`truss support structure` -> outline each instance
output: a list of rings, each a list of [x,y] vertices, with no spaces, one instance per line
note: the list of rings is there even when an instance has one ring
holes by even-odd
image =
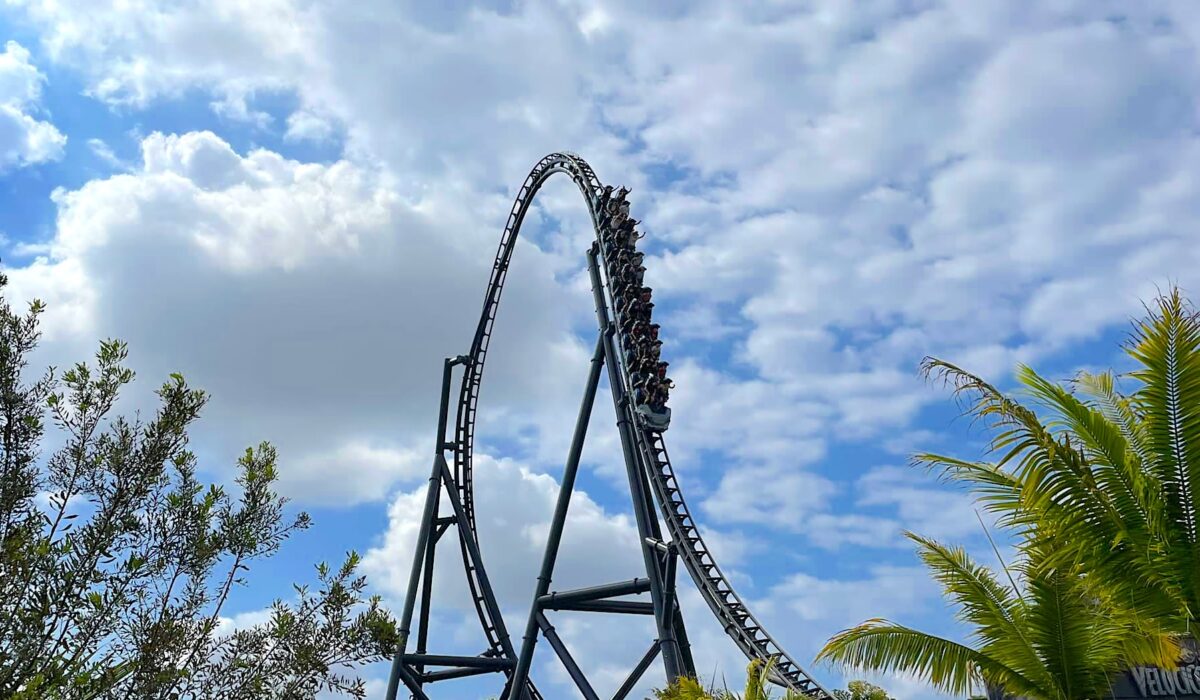
[[[463,524],[469,522],[444,453],[455,446],[445,441],[453,367],[470,362],[466,355],[446,359],[444,363],[435,453],[409,579],[405,603],[400,621],[398,649],[394,658],[386,696],[387,700],[396,700],[401,681],[416,700],[428,700],[423,687],[426,683],[487,673],[501,672],[510,675],[515,666],[515,654],[485,570],[474,533]],[[497,655],[491,650],[478,656],[431,655],[427,653],[436,546],[451,525],[456,527],[461,546],[483,594],[483,602],[495,626],[502,653]],[[405,653],[413,630],[413,617],[418,597],[422,602],[417,620],[417,653]],[[452,514],[445,517],[438,515],[443,492],[451,504]],[[429,666],[448,667],[441,670],[426,672]]]

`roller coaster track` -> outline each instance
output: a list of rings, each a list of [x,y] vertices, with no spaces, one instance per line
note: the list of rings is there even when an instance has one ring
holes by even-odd
[[[563,173],[570,177],[584,196],[598,241],[601,237],[601,218],[596,205],[604,188],[592,169],[579,155],[563,152],[546,155],[532,169],[522,185],[512,206],[491,271],[482,311],[468,354],[453,361],[463,366],[454,427],[454,440],[443,447],[453,450],[452,484],[462,521],[458,522],[460,546],[469,588],[488,646],[473,664],[483,668],[485,660],[512,680],[512,662],[516,655],[490,589],[479,553],[473,489],[473,448],[483,371],[502,293],[521,226],[536,193],[553,174]],[[820,700],[833,699],[765,630],[730,584],[705,543],[684,498],[661,431],[642,423],[628,400],[623,402],[624,419],[631,426],[639,464],[649,481],[652,493],[671,539],[671,547],[683,563],[709,607],[729,637],[748,658],[770,664],[772,681],[784,688]],[[601,316],[615,318],[617,308],[601,247],[597,243],[589,254],[594,283],[599,282],[604,289],[596,292],[598,302],[608,307]],[[632,391],[629,368],[620,357],[607,368],[619,375],[619,384],[627,393]],[[523,695],[533,700],[543,697],[526,677]],[[478,671],[443,672],[445,678],[472,675]],[[609,328],[618,335],[616,347],[621,347],[620,324],[612,323]],[[397,670],[388,695],[394,696]],[[417,651],[424,653],[424,635]],[[414,695],[425,698],[418,688]],[[449,360],[445,382],[449,382]],[[414,562],[414,579],[419,570]],[[401,666],[398,655],[395,669]]]

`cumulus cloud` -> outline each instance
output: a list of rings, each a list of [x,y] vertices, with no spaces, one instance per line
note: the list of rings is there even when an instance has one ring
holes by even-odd
[[[334,134],[334,128],[327,119],[308,111],[295,111],[288,117],[285,138],[289,140],[306,140],[320,142],[328,139]]]
[[[97,337],[120,337],[130,342],[136,369],[152,383],[177,370],[214,395],[203,436],[215,453],[233,458],[243,446],[268,438],[282,448],[284,482],[298,497],[345,504],[383,498],[395,480],[411,477],[410,449],[431,443],[442,357],[464,351],[478,307],[495,240],[472,212],[434,194],[414,204],[406,202],[383,174],[346,161],[326,165],[299,163],[262,149],[241,155],[210,131],[176,135],[151,134],[142,143],[142,168],[57,193],[58,227],[46,253],[25,266],[8,270],[16,299],[43,298],[50,306],[45,318],[48,360],[60,364],[88,355]],[[587,313],[586,297],[563,293],[548,271],[538,271],[538,248],[523,244],[505,297],[508,305],[489,368],[489,389],[506,398],[505,412],[554,415],[560,398],[575,403],[579,389],[574,354],[563,330],[575,308]],[[317,474],[337,467],[342,478],[335,489],[325,488]],[[549,343],[563,346],[562,356],[542,352]],[[536,354],[547,364],[532,367],[526,359]],[[447,236],[445,231],[481,231],[467,236]],[[504,428],[524,425],[520,418],[508,418]]]
[[[51,122],[35,118],[39,105],[44,77],[30,61],[30,52],[15,41],[8,41],[0,58],[0,171],[22,166],[60,159],[67,139]]]
[[[1120,25],[1102,8],[1050,9],[1018,16],[997,3],[936,3],[915,12],[887,2],[849,11],[831,2],[795,10],[711,8],[689,13],[656,12],[635,5],[546,7],[535,3],[514,13],[487,7],[410,16],[402,4],[360,13],[280,0],[252,19],[186,5],[141,12],[110,7],[85,35],[67,4],[25,8],[44,27],[51,54],[86,71],[104,99],[139,104],[198,85],[228,96],[284,88],[294,91],[303,105],[288,118],[290,138],[323,138],[330,117],[346,124],[349,152],[379,158],[403,179],[452,169],[475,186],[518,180],[533,153],[572,143],[603,167],[617,161],[606,123],[635,132],[647,148],[624,163],[667,161],[683,169],[684,186],[649,193],[646,218],[667,242],[651,269],[656,288],[709,314],[680,316],[685,337],[722,342],[737,328],[741,359],[765,377],[811,395],[831,381],[855,387],[865,398],[843,400],[838,429],[855,439],[910,420],[928,399],[911,369],[924,351],[970,358],[1004,345],[986,369],[1046,354],[1128,314],[1151,282],[1153,264],[1172,257],[1171,274],[1186,275],[1194,247],[1148,220],[1153,210],[1137,203],[1170,182],[1180,203],[1187,198],[1194,76],[1184,16],[1166,32],[1134,9]],[[197,24],[222,26],[220,50],[178,39]],[[1068,281],[1051,279],[1064,254],[1093,261]],[[406,63],[387,52],[360,53],[383,34],[405,47]],[[170,71],[134,71],[130,56],[152,57]],[[1073,303],[1082,309],[1064,322],[1043,310]],[[1131,261],[1150,239],[1166,247]],[[974,313],[979,297],[995,300],[987,316]],[[440,91],[449,83],[474,85],[472,90]],[[1077,304],[1098,294],[1111,303]],[[446,31],[470,40],[449,43]]]
[[[729,471],[722,479],[715,493],[704,502],[704,512],[719,520],[729,522],[747,522],[795,528],[803,524],[813,513],[824,509],[828,498],[833,495],[836,487],[827,479],[801,472],[781,473],[761,469],[743,468]]]
[[[1163,20],[1129,7],[1120,24],[1103,5],[1065,5],[1017,15],[1000,3],[932,3],[916,11],[886,1],[850,11],[831,1],[793,9],[702,7],[693,12],[658,12],[635,4],[528,6],[514,12],[487,6],[414,15],[401,3],[358,11],[279,0],[248,16],[233,6],[221,14],[188,4],[146,10],[112,6],[84,27],[69,3],[24,8],[43,27],[50,54],[87,72],[97,95],[114,102],[139,104],[197,86],[244,98],[265,90],[294,90],[303,105],[288,120],[291,138],[321,138],[329,117],[346,124],[349,152],[381,159],[405,178],[453,169],[476,186],[517,180],[533,154],[572,142],[602,167],[617,162],[609,124],[636,134],[646,148],[622,163],[674,163],[686,176],[681,192],[651,192],[647,219],[672,242],[656,262],[654,280],[664,293],[738,301],[707,325],[717,328],[749,326],[741,357],[771,380],[843,374],[879,392],[884,369],[894,374],[884,389],[893,399],[857,406],[850,427],[855,434],[911,418],[923,403],[910,369],[919,347],[970,356],[981,345],[1024,345],[1026,358],[1051,351],[1134,308],[1150,266],[1123,260],[1146,242],[1173,238],[1161,228],[1116,242],[1098,230],[1144,225],[1149,210],[1137,203],[1168,181],[1185,188],[1196,78],[1184,9],[1169,6]],[[1039,307],[1107,292],[1120,312],[1100,311],[1049,324]],[[1052,262],[1066,254],[1095,262],[1068,288],[1055,290]],[[196,26],[211,27],[219,43],[187,41]],[[985,318],[973,312],[978,297],[1000,300]],[[1154,261],[1192,249],[1178,241]],[[403,52],[362,52],[382,44],[404,46]],[[471,84],[471,90],[444,90],[447,84]],[[136,69],[153,59],[161,71]]]
[[[886,466],[873,468],[848,485],[803,470],[748,467],[731,470],[722,477],[716,490],[703,501],[704,512],[716,521],[724,523],[745,523],[788,529],[804,535],[813,545],[826,550],[839,550],[848,545],[861,548],[906,547],[908,542],[900,535],[906,530],[942,540],[959,541],[982,535],[973,500],[966,493],[947,489],[925,482],[911,470]],[[842,503],[853,505],[853,512],[847,512]]]

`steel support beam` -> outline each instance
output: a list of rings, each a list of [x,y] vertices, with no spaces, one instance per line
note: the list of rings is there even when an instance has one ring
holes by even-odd
[[[513,650],[484,570],[476,541],[469,531],[459,528],[459,535],[476,565],[476,573],[479,578],[501,642],[507,654],[506,659],[485,659],[483,663],[470,660],[484,657],[440,657],[426,654],[433,587],[432,580],[436,545],[450,524],[467,522],[444,453],[445,449],[453,449],[454,445],[445,441],[448,417],[452,368],[469,360],[464,356],[446,359],[444,363],[434,458],[400,623],[398,647],[393,661],[385,699],[396,700],[401,681],[418,700],[429,700],[421,686],[430,679],[436,680],[448,676],[448,672],[423,673],[425,665],[438,665],[437,659],[457,659],[452,665],[491,672],[512,669]],[[418,596],[422,600],[417,627],[417,654],[404,653],[413,629],[413,617]],[[439,516],[440,498],[443,485],[454,509],[453,516]]]
[[[538,602],[544,606],[549,606],[554,603],[563,602],[595,601],[619,596],[644,593],[651,590],[650,580],[646,578],[637,578],[627,581],[550,593],[539,597]]]
[[[437,543],[447,527],[439,523],[438,512],[440,505],[440,499],[435,499],[432,516],[437,527],[428,539],[421,586],[421,603],[418,621],[418,637],[416,650],[417,654],[425,654],[428,650],[429,627],[433,588],[434,563]],[[424,673],[424,665],[417,665],[413,667],[419,676]]]
[[[495,671],[490,669],[460,667],[428,672],[424,673],[421,678],[422,682],[429,683],[492,673]]]
[[[594,690],[552,625],[542,612],[537,612],[537,622],[548,642],[559,657],[563,665],[581,692],[587,700],[599,700],[599,696]]]
[[[542,609],[548,610],[628,614],[653,615],[654,611],[653,605],[647,602],[631,601],[596,600],[598,601],[589,601],[569,602],[544,605]]]
[[[514,662],[510,659],[492,657],[478,656],[435,655],[423,654],[405,654],[403,658],[405,662],[411,665],[419,664],[431,666],[460,667],[465,668],[482,669],[490,671],[500,671],[512,668]]]
[[[397,651],[394,657],[386,696],[386,700],[396,700],[399,684],[402,678],[413,691],[418,690],[421,682],[410,675],[406,678],[402,659],[411,630],[411,626],[418,588],[422,580],[421,570],[429,540],[432,523],[432,516],[439,498],[444,459],[440,453],[435,456],[433,469],[430,478],[424,506],[424,515],[419,530],[404,608],[402,613]],[[410,680],[417,685],[410,685]],[[426,591],[427,597],[431,591]]]
[[[515,671],[509,682],[508,699],[519,700],[525,686],[538,636],[538,617],[542,598],[547,595],[550,586],[582,452],[604,361],[603,336],[597,339],[596,348],[592,358],[589,373],[562,478],[541,567]]]
[[[401,679],[411,692],[413,700],[430,700],[427,694],[424,692],[420,681],[403,662],[398,654],[393,665],[393,675],[397,680],[397,684]],[[389,683],[389,689],[390,697],[394,697],[396,690],[391,687],[391,683]]]
[[[669,545],[664,556],[666,560],[665,564],[664,583],[664,600],[663,605],[666,610],[672,612],[676,611],[676,584],[677,558],[677,551],[674,545]]]
[[[439,541],[442,536],[448,529],[452,525],[456,524],[456,519],[450,515],[449,517],[439,517],[435,519],[435,528],[431,538],[436,542]]]
[[[632,690],[650,665],[660,652],[660,646],[656,640],[650,647],[614,695],[612,700],[624,700]]]
[[[647,479],[638,452],[630,418],[632,411],[618,369],[620,360],[614,338],[615,329],[609,317],[596,252],[597,247],[594,243],[587,256],[597,318],[609,370],[610,388],[617,416],[617,425],[625,461],[633,506],[644,562],[650,582],[650,591],[665,669],[668,682],[674,682],[684,670],[681,659],[681,653],[674,631],[677,621],[681,621],[675,610],[665,608],[662,575],[656,552],[643,541],[647,538],[661,539],[656,512],[650,504]]]

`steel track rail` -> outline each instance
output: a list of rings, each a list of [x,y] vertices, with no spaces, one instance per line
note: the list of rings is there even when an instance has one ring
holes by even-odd
[[[832,696],[801,668],[764,629],[725,577],[702,538],[687,505],[667,453],[662,433],[643,427],[636,431],[639,452],[660,510],[685,565],[705,601],[733,641],[748,658],[772,663],[772,680],[779,685],[818,700],[832,700]],[[576,154],[563,152],[547,155],[535,165],[520,188],[509,215],[491,271],[483,308],[462,377],[456,418],[453,471],[457,490],[468,520],[464,527],[468,535],[478,542],[473,501],[473,450],[478,403],[483,371],[500,299],[521,225],[537,191],[555,173],[565,173],[575,182],[585,199],[598,241],[601,233],[593,201],[603,187],[590,166]],[[487,655],[505,656],[504,644],[489,613],[475,564],[464,542],[461,546],[468,582],[478,615],[490,645]],[[620,371],[623,386],[630,387],[629,374],[622,361],[608,371]],[[607,299],[615,312],[605,264],[603,268]],[[542,698],[531,682],[526,685],[533,699]]]

